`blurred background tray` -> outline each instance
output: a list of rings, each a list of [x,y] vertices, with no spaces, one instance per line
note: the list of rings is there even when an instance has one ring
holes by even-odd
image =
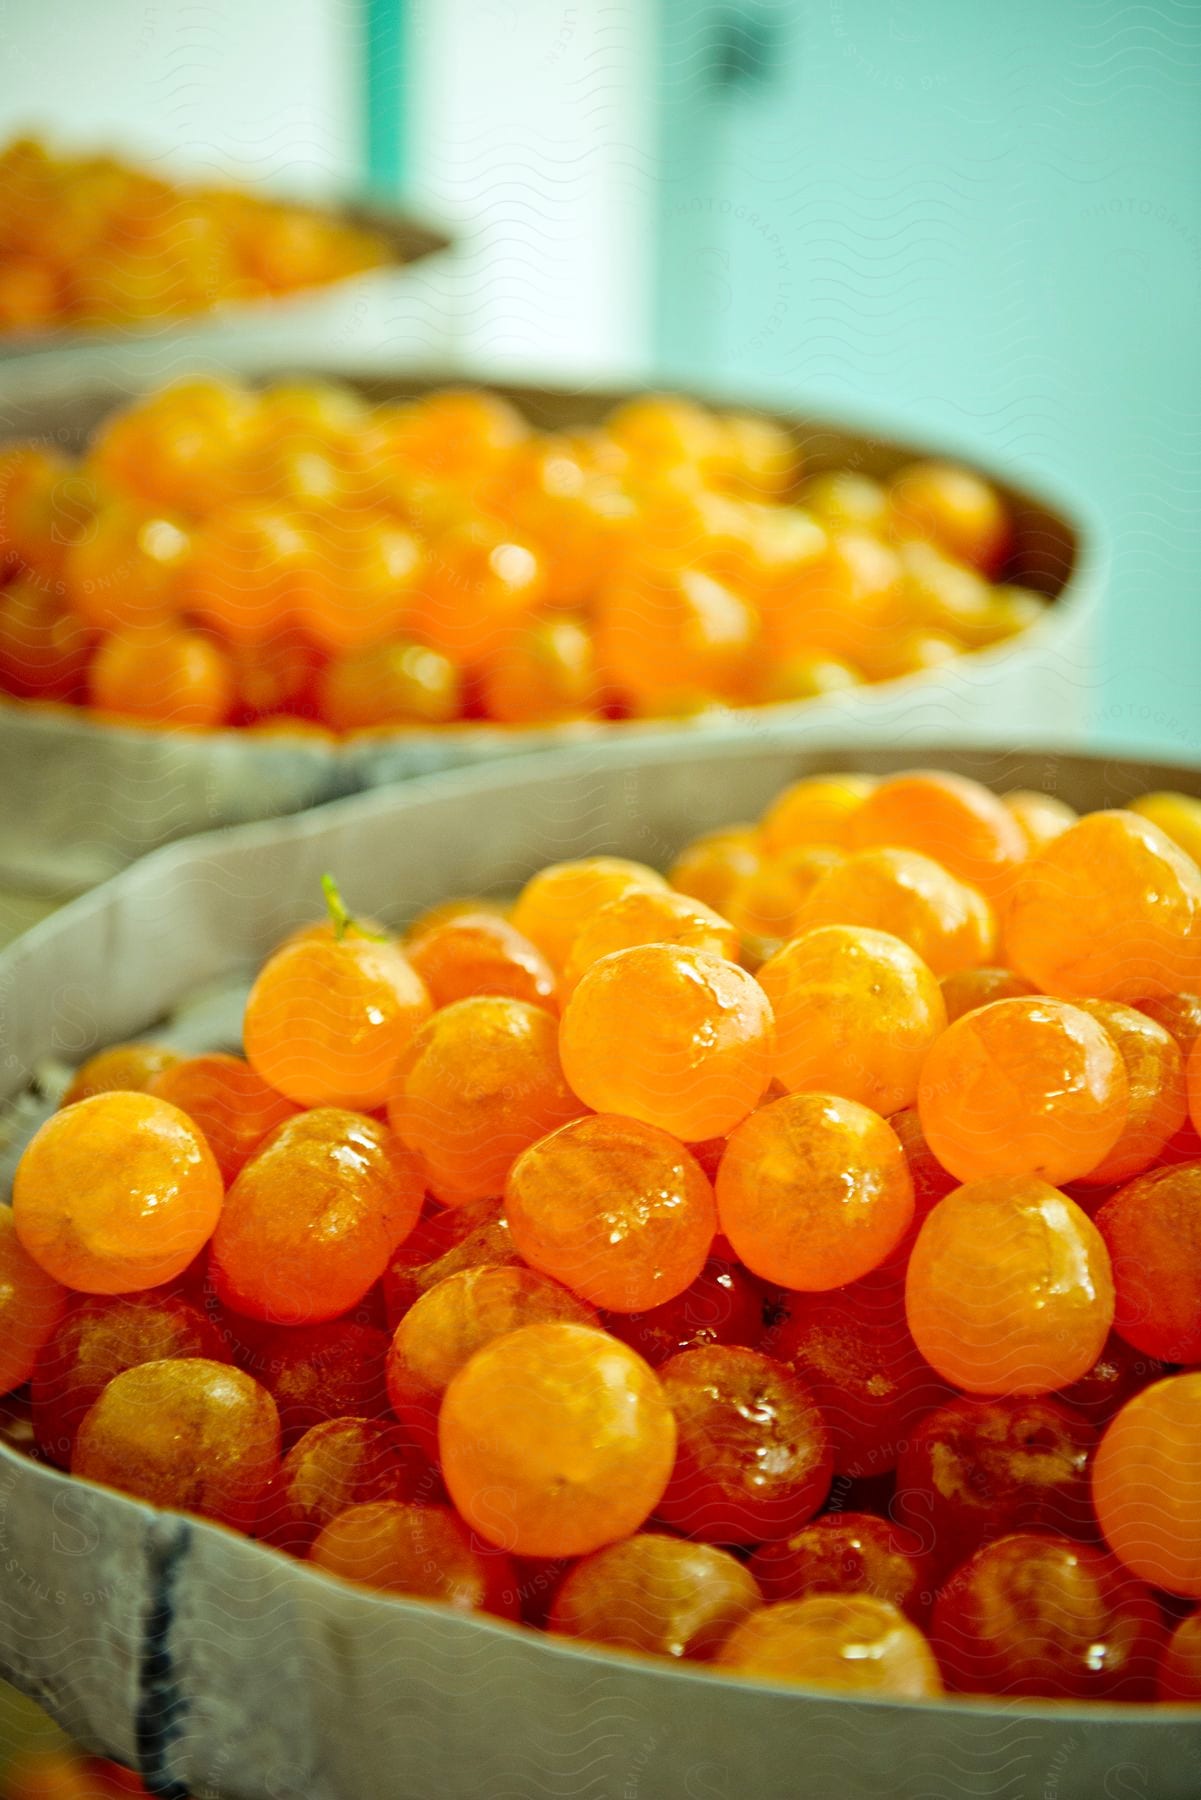
[[[1101,529],[1081,505],[1037,484],[1023,487],[986,469],[1006,497],[1015,518],[1013,577],[1054,598],[1044,618],[1017,638],[927,672],[810,701],[703,715],[695,721],[639,721],[526,728],[465,725],[364,736],[332,748],[300,739],[267,739],[238,730],[168,733],[97,723],[77,709],[0,705],[0,759],[7,775],[0,796],[0,886],[58,897],[102,879],[159,844],[200,830],[285,814],[365,787],[527,751],[636,742],[723,743],[747,731],[768,743],[776,732],[806,731],[826,741],[887,743],[1036,736],[1079,743],[1090,718],[1095,623],[1104,585],[1105,553]],[[72,371],[41,370],[0,386],[0,438],[40,437],[70,452],[81,448],[97,421],[130,397],[131,370],[123,367],[80,387]],[[806,472],[849,465],[880,477],[937,447],[897,441],[884,426],[844,426],[765,406],[795,433]],[[530,383],[493,385],[541,428],[596,421],[630,391]],[[456,379],[451,371],[383,375],[337,368],[372,402],[418,394]],[[701,397],[725,405],[754,406],[759,396],[739,391]],[[252,378],[265,381],[290,373],[285,365],[256,367]]]

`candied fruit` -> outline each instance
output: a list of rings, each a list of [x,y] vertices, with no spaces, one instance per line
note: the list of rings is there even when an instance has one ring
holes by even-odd
[[[419,1297],[397,1325],[388,1354],[386,1374],[390,1406],[416,1442],[436,1455],[438,1412],[450,1381],[482,1345],[526,1325],[559,1320],[584,1326],[596,1326],[595,1311],[558,1282],[534,1270],[515,1266],[482,1265],[450,1274]]]
[[[1196,1612],[1181,1621],[1176,1627],[1164,1649],[1159,1666],[1157,1681],[1157,1696],[1161,1701],[1201,1704],[1201,1612]]]
[[[429,1465],[408,1446],[398,1428],[383,1421],[343,1416],[313,1426],[290,1448],[262,1501],[255,1535],[297,1556],[303,1555],[326,1525],[349,1507],[380,1501],[410,1501],[437,1496],[438,1482]]]
[[[195,1305],[176,1294],[153,1291],[141,1294],[88,1298],[74,1304],[42,1348],[33,1369],[31,1393],[34,1434],[40,1452],[58,1465],[67,1467],[81,1421],[109,1381],[126,1369],[154,1361],[200,1357],[216,1363],[229,1359],[219,1330]]]
[[[124,1090],[145,1093],[159,1075],[181,1060],[177,1053],[162,1046],[138,1042],[116,1045],[95,1053],[77,1068],[60,1104],[64,1107],[99,1093]]]
[[[563,971],[564,990],[570,992],[593,964],[612,952],[650,944],[669,944],[704,950],[731,961],[737,961],[740,947],[739,933],[734,924],[691,896],[666,889],[634,888],[599,907],[581,926],[572,943]]]
[[[762,1353],[739,1346],[714,1345],[681,1352],[659,1368],[663,1389],[678,1427],[675,1466],[657,1509],[659,1519],[684,1534],[722,1544],[750,1544],[789,1536],[818,1511],[829,1490],[832,1466],[829,1435],[821,1412],[807,1388],[785,1365]]]
[[[649,1654],[710,1661],[732,1630],[761,1604],[755,1577],[734,1556],[712,1545],[693,1543],[658,1533],[643,1532],[593,1552],[576,1563],[556,1591],[546,1624],[553,1633]]]
[[[1058,1185],[1090,1174],[1113,1152],[1127,1125],[1131,1101],[1126,1066],[1113,1037],[1098,1020],[1065,1002],[1039,996],[996,1001],[960,1017],[934,1044],[920,1074],[918,1105],[922,1126],[937,1160],[965,1182],[996,1176],[1030,1175]]]
[[[1004,919],[1007,961],[1044,993],[1127,1001],[1196,988],[1201,979],[1201,871],[1156,825],[1132,812],[1099,811],[1082,818],[1028,859],[1015,876]]]
[[[630,1118],[601,1113],[573,1121],[527,1148],[510,1168],[505,1189],[505,1212],[515,1246],[526,1262],[593,1303],[614,1312],[632,1313],[679,1296],[702,1272],[716,1229],[716,1211],[711,1184],[687,1149],[664,1131]]]
[[[887,777],[876,784],[847,821],[847,848],[902,847],[928,856],[954,876],[997,900],[1007,894],[1015,869],[1025,856],[1026,846],[1020,828],[1002,801],[980,783],[949,774],[921,771]]]
[[[1172,1375],[1144,1389],[1124,1405],[1105,1431],[1092,1468],[1093,1496],[1102,1531],[1111,1549],[1136,1576],[1169,1593],[1201,1598],[1201,1415],[1201,1370]]]
[[[818,1402],[830,1433],[834,1469],[839,1476],[865,1479],[893,1468],[921,1418],[945,1396],[945,1386],[919,1352],[906,1324],[903,1279],[890,1267],[843,1287],[820,1293],[780,1292],[775,1318],[762,1347],[794,1371]]]
[[[218,1298],[235,1311],[276,1324],[307,1324],[332,1319],[352,1308],[383,1275],[390,1257],[416,1224],[425,1188],[417,1161],[384,1125],[366,1116],[333,1108],[318,1108],[292,1118],[247,1162],[229,1190],[211,1246],[210,1273]]]
[[[986,898],[927,856],[910,850],[888,846],[851,852],[820,879],[803,904],[795,927],[799,932],[826,925],[856,926],[888,933],[904,940],[938,978],[989,962],[996,948],[996,918]]]
[[[0,1209],[0,1394],[6,1394],[25,1383],[33,1371],[35,1363],[60,1326],[68,1301],[67,1290],[30,1256],[18,1237],[11,1208]]]
[[[536,946],[504,919],[488,912],[462,913],[424,931],[407,946],[408,961],[424,983],[436,1009],[476,995],[501,995],[557,1011],[557,982],[554,970]]]
[[[203,1358],[152,1361],[124,1370],[107,1383],[81,1423],[71,1458],[72,1474],[125,1491],[152,1504],[203,1515],[247,1532],[252,1527],[267,1488],[278,1467],[280,1428],[275,1404],[266,1390],[241,1370]]]
[[[718,1170],[716,1189],[720,1228],[743,1263],[759,1277],[793,1289],[817,1291],[841,1287],[881,1265],[903,1237],[913,1213],[913,1187],[902,1145],[883,1118],[858,1102],[824,1094],[793,1094],[760,1108],[732,1133]]]
[[[434,1600],[459,1611],[485,1611],[504,1617],[515,1617],[515,1577],[507,1556],[479,1544],[450,1507],[383,1500],[352,1505],[337,1513],[321,1530],[308,1554],[311,1563],[350,1582],[380,1590]]]
[[[720,1666],[733,1672],[823,1690],[901,1699],[920,1699],[940,1696],[942,1686],[935,1657],[923,1633],[892,1604],[873,1595],[859,1594],[815,1594],[801,1600],[777,1603],[751,1614],[727,1639],[716,1657]]]
[[[977,1551],[940,1590],[931,1622],[931,1638],[948,1686],[954,1691],[1049,1698],[1140,1700],[1150,1698],[1163,1634],[1158,1607],[1149,1587],[1132,1577],[1113,1556],[1066,1539],[1021,1533],[1003,1537]]]
[[[945,1006],[934,976],[909,945],[886,933],[857,927],[833,925],[811,929],[783,946],[757,973],[771,1006],[776,1024],[775,1076],[791,1091],[818,1090],[861,1103],[886,1116],[912,1104],[917,1097],[918,1079],[926,1055],[947,1024]]]
[[[174,1061],[151,1078],[147,1091],[179,1108],[200,1130],[216,1160],[224,1181],[229,1185],[247,1161],[279,1126],[296,1116],[297,1106],[271,1087],[240,1057],[223,1053],[211,1053]]]
[[[243,1040],[248,1061],[267,1084],[301,1106],[374,1110],[385,1103],[394,1066],[434,1009],[424,984],[397,945],[362,935],[350,923],[331,936],[313,934],[288,943],[265,963],[247,999]]]
[[[519,893],[511,914],[514,927],[535,943],[555,969],[562,970],[578,932],[605,903],[633,890],[661,890],[667,885],[663,878],[646,865],[614,857],[596,857],[550,864],[532,876]]]
[[[1201,1160],[1149,1170],[1123,1187],[1102,1204],[1095,1221],[1111,1258],[1115,1293],[1114,1331],[1137,1349],[1168,1362],[1189,1364],[1201,1362]]]
[[[199,1131],[177,1107],[146,1094],[118,1091],[97,1094],[57,1112],[44,1123],[24,1151],[14,1179],[12,1210],[18,1238],[37,1264],[65,1285],[87,1293],[118,1294],[155,1287],[180,1275],[211,1236],[222,1208],[223,1186],[218,1166]]]
[[[910,1329],[921,1353],[944,1378],[968,1393],[990,1395],[1050,1393],[1078,1379],[1095,1363],[1113,1322],[1114,1294],[1108,1253],[1100,1233],[1082,1210],[1056,1188],[1032,1176],[1008,1176],[968,1183],[937,1203],[921,1228],[906,1273],[906,1308]]]
[[[919,1624],[929,1609],[933,1574],[917,1534],[873,1513],[826,1513],[786,1539],[761,1545],[752,1555],[747,1566],[768,1604],[802,1599],[817,1593],[867,1594],[890,1603]]]
[[[501,1195],[511,1165],[525,1148],[582,1112],[560,1066],[557,1021],[542,1007],[501,996],[485,995],[461,1000],[441,1009],[417,1032],[393,1069],[387,1112],[394,1131],[423,1161],[432,1190],[446,1205]]]
[[[566,1323],[544,1323],[523,1327],[483,1346],[449,1383],[439,1418],[440,1458],[444,1479],[459,1513],[487,1541],[520,1556],[579,1556],[637,1531],[661,1499],[674,1463],[676,1425],[661,1384],[652,1370],[625,1345],[597,1330]]]
[[[981,1546],[1009,1532],[1049,1532],[1076,1539],[1097,1537],[1090,1490],[1090,1462],[1098,1442],[1097,1431],[1077,1411],[1048,1396],[982,1400],[958,1397],[934,1408],[913,1429],[898,1459],[893,1515],[916,1535],[939,1570],[951,1570]]]
[[[763,991],[746,971],[711,952],[664,944],[650,944],[612,953],[588,968],[566,1005],[559,1035],[564,1074],[576,1095],[595,1111],[621,1113],[690,1142],[725,1133],[749,1114],[764,1094],[772,1076],[773,1030],[771,1010]]]
[[[734,1261],[707,1260],[698,1278],[675,1297],[643,1311],[605,1313],[604,1326],[656,1368],[679,1351],[715,1344],[740,1344],[756,1348],[763,1333],[763,1303],[760,1285]]]

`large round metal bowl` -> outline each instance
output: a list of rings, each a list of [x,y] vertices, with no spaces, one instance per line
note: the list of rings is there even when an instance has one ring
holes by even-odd
[[[988,471],[1013,508],[1016,536],[1012,574],[1055,600],[1043,619],[1018,638],[929,672],[812,701],[733,711],[690,722],[633,722],[524,728],[472,724],[361,737],[332,748],[300,738],[273,739],[232,729],[201,734],[157,732],[98,722],[74,709],[0,704],[0,762],[6,777],[0,797],[0,883],[50,893],[77,892],[165,842],[214,827],[276,816],[381,783],[520,754],[581,744],[677,741],[697,748],[732,740],[742,731],[806,730],[816,741],[889,744],[904,733],[957,742],[1053,736],[1064,745],[1081,739],[1090,707],[1091,637],[1103,587],[1104,553],[1099,529],[1074,501],[1008,479],[997,469]],[[101,417],[130,398],[130,377],[112,370],[83,391],[60,373],[8,383],[0,394],[0,439],[31,437],[78,450]],[[798,435],[806,468],[852,467],[880,477],[934,448],[899,441],[869,426],[839,426],[766,407]],[[599,420],[624,392],[493,384],[542,428]],[[388,378],[330,370],[375,401],[427,391],[464,377],[447,372]],[[258,367],[252,379],[263,381],[291,371]],[[720,404],[748,404],[746,395],[724,395]]]
[[[353,1589],[210,1524],[153,1511],[119,1494],[81,1484],[0,1445],[0,1672],[36,1697],[85,1745],[139,1767],[152,1793],[260,1800],[674,1800],[796,1800],[1099,1800],[1106,1795],[1191,1800],[1201,1791],[1201,1714],[1194,1708],[984,1701],[913,1704],[855,1701],[576,1647],[525,1630]],[[935,763],[1005,788],[1038,786],[1084,808],[1120,804],[1154,786],[1201,792],[1201,771],[1047,752],[969,750],[914,744],[884,753],[744,738],[735,745],[608,747],[423,780],[309,813],[167,848],[45,921],[0,956],[0,1090],[11,1157],[43,1109],[38,1071],[158,1024],[189,994],[239,986],[284,931],[311,916],[322,871],[335,870],[354,906],[398,923],[444,894],[509,890],[547,859],[606,850],[662,864],[694,832],[756,813],[786,781],[823,767],[885,769]],[[203,1009],[191,1018],[189,1047],[198,1048]]]

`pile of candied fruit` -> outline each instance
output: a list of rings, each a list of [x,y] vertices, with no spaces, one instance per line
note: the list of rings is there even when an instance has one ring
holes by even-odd
[[[264,199],[235,188],[176,184],[107,155],[56,155],[39,140],[23,136],[0,150],[0,332],[127,325],[196,314],[224,304],[252,301],[333,282],[388,261],[388,250],[375,234],[319,211]]]
[[[73,703],[148,726],[199,729],[229,725],[327,736],[488,720],[510,726],[697,715],[743,706],[810,699],[928,670],[1013,638],[1045,614],[1045,596],[1005,582],[1014,526],[1000,494],[968,469],[931,461],[902,466],[886,484],[849,470],[803,474],[795,436],[766,417],[713,412],[688,399],[647,395],[620,404],[599,427],[539,432],[503,397],[481,390],[453,390],[375,407],[339,385],[279,385],[260,392],[201,378],[165,388],[106,419],[78,463],[33,443],[0,448],[0,690],[26,699]]]
[[[349,914],[329,881],[329,917],[294,932],[261,967],[244,1009],[244,1057],[125,1043],[92,1057],[23,1153],[1,1239],[0,1386],[28,1384],[35,1454],[84,1478],[223,1522],[350,1582],[539,1626],[559,1636],[820,1688],[913,1698],[952,1693],[1201,1703],[1201,799],[1166,792],[1080,818],[1056,798],[921,772],[813,775],[782,792],[760,820],[697,838],[664,875],[616,856],[560,862],[535,873],[508,908],[481,898],[447,900],[396,937]]]

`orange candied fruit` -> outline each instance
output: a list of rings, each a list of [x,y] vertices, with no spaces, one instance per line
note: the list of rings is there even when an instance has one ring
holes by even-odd
[[[86,1293],[115,1294],[155,1287],[180,1275],[212,1235],[222,1208],[223,1186],[218,1166],[200,1132],[178,1108],[147,1094],[117,1091],[97,1094],[57,1112],[38,1130],[23,1154],[13,1185],[13,1217],[20,1243],[43,1269],[67,1286]]]
[[[1004,502],[995,489],[981,477],[960,466],[944,462],[924,461],[906,465],[893,478],[889,488],[890,529],[899,537],[912,536],[935,543],[949,555],[988,574],[997,573],[1009,548],[1011,528]]]
[[[672,1469],[676,1440],[675,1422],[658,1378],[636,1353],[603,1332],[567,1323],[541,1323],[504,1335],[479,1350],[449,1384],[438,1421],[443,1476],[458,1511],[478,1535],[511,1553],[533,1557],[582,1555],[637,1531],[660,1500]]]
[[[82,1420],[108,1383],[123,1370],[148,1362],[201,1356],[218,1363],[229,1360],[220,1331],[196,1305],[174,1293],[152,1290],[144,1293],[86,1298],[72,1305],[38,1355],[31,1382],[32,1418],[35,1440],[43,1457],[66,1468]]]
[[[303,519],[280,508],[253,501],[237,501],[214,512],[197,527],[181,588],[181,605],[233,644],[246,645],[269,641],[281,627],[301,623],[323,578],[318,548]]]
[[[613,584],[601,596],[597,619],[597,650],[605,681],[630,697],[634,711],[648,714],[689,712],[709,698],[733,701],[749,698],[754,663],[756,618],[751,605],[731,588],[700,570],[684,567],[645,568]]]
[[[977,967],[960,969],[944,977],[940,983],[949,1024],[967,1014],[998,1000],[1028,997],[1035,991],[1030,983],[1013,971],[1002,968]]]
[[[575,1094],[596,1111],[620,1113],[657,1127],[688,1143],[728,1132],[758,1104],[772,1076],[773,1030],[771,1010],[762,989],[745,970],[711,952],[666,944],[650,944],[612,953],[592,965],[584,974],[564,1009],[560,1037],[564,1073]]]
[[[594,1327],[598,1321],[592,1308],[554,1280],[529,1268],[485,1264],[451,1273],[419,1297],[397,1324],[388,1355],[386,1374],[389,1404],[415,1441],[436,1456],[438,1411],[450,1381],[482,1346],[511,1331],[540,1322],[559,1321]]]
[[[1003,796],[1003,803],[1021,831],[1027,856],[1035,854],[1077,821],[1079,816],[1073,808],[1056,796],[1033,790],[1015,790]]]
[[[913,1214],[913,1186],[902,1145],[885,1120],[863,1104],[830,1094],[796,1093],[760,1108],[733,1132],[719,1166],[716,1187],[720,1228],[751,1272],[784,1287],[807,1291],[833,1289],[860,1278],[884,1262],[902,1238]]]
[[[80,1064],[62,1098],[61,1105],[65,1107],[95,1094],[117,1090],[146,1091],[159,1075],[182,1059],[177,1053],[165,1047],[149,1043],[134,1042],[112,1046],[97,1052]]]
[[[731,922],[700,901],[666,888],[635,887],[598,907],[575,934],[563,971],[563,985],[569,993],[592,965],[613,952],[649,944],[671,944],[707,951],[731,961],[737,960],[740,946],[739,932]]]
[[[167,624],[115,631],[101,642],[90,663],[87,678],[91,703],[99,710],[133,720],[168,728],[193,729],[220,726],[230,717],[234,701],[234,682],[230,658],[217,642],[202,633]]]
[[[1159,790],[1142,795],[1131,803],[1131,810],[1155,824],[1195,863],[1201,864],[1201,800],[1196,796],[1168,790]]]
[[[397,1135],[422,1159],[432,1190],[445,1205],[500,1195],[513,1160],[527,1147],[584,1110],[566,1082],[559,1058],[557,1022],[544,1007],[498,995],[477,995],[442,1008],[417,1031],[393,1069],[387,1103],[389,1120]]]
[[[754,826],[728,826],[701,835],[685,846],[670,867],[668,875],[672,888],[702,902],[722,916],[731,897],[741,883],[756,876],[766,862]]]
[[[1101,811],[1082,817],[1023,864],[1015,879],[1005,915],[1006,960],[1043,992],[1128,1002],[1196,987],[1201,979],[1201,873],[1191,859],[1153,823],[1129,811]]]
[[[850,823],[875,786],[873,777],[849,773],[806,777],[783,790],[763,815],[759,830],[762,847],[768,855],[776,856],[811,845],[847,847]]]
[[[922,1070],[917,1098],[922,1126],[935,1157],[964,1182],[992,1176],[1032,1175],[1057,1185],[1089,1175],[1113,1152],[1127,1125],[1131,1099],[1125,1063],[1112,1036],[1099,1021],[1066,1002],[1037,996],[997,1001],[962,1016],[934,1043]]]
[[[339,1106],[370,1111],[384,1104],[396,1061],[434,1010],[425,986],[397,944],[364,933],[349,919],[336,921],[333,933],[315,932],[289,941],[262,968],[248,997],[244,1022],[244,1043],[248,1062],[267,1084],[301,1106]]]
[[[833,925],[812,929],[786,943],[757,972],[776,1022],[775,1076],[791,1091],[816,1090],[859,1102],[886,1116],[914,1103],[923,1061],[946,1025],[946,1011],[938,983],[917,954],[903,941],[886,933],[857,927]]]
[[[804,1599],[769,1605],[750,1615],[729,1637],[715,1659],[722,1668],[735,1673],[843,1693],[902,1699],[934,1698],[943,1693],[935,1654],[921,1631],[891,1603],[867,1594],[815,1594]]]
[[[667,885],[662,876],[644,864],[613,857],[592,857],[546,865],[528,880],[515,901],[511,916],[514,927],[535,943],[555,969],[563,969],[577,933],[605,903],[634,890],[663,890]]]
[[[176,1059],[153,1075],[147,1086],[149,1093],[168,1101],[188,1116],[201,1131],[216,1160],[226,1185],[231,1183],[246,1162],[277,1128],[296,1116],[297,1106],[266,1083],[242,1057],[214,1051],[186,1059]]]
[[[1201,1703],[1201,1610],[1180,1621],[1164,1649],[1159,1665],[1157,1681],[1157,1696],[1162,1702]]]
[[[906,1308],[909,1327],[920,1351],[943,1378],[972,1395],[1049,1394],[1080,1378],[1097,1362],[1114,1318],[1114,1293],[1109,1257],[1100,1232],[1080,1207],[1051,1185],[1031,1175],[997,1177],[968,1183],[938,1202],[921,1227],[906,1272]]]
[[[1201,1599],[1201,1446],[1196,1425],[1201,1413],[1201,1370],[1175,1374],[1152,1384],[1127,1402],[1107,1428],[1093,1466],[1093,1494],[1100,1526],[1110,1548],[1134,1575],[1169,1593]]]
[[[19,578],[0,588],[0,691],[27,699],[76,701],[82,698],[83,680],[92,651],[94,633],[56,596],[44,593],[32,580]]]
[[[1128,1107],[1126,1121],[1117,1142],[1100,1163],[1078,1178],[1092,1186],[1105,1186],[1125,1182],[1154,1165],[1188,1119],[1184,1058],[1174,1038],[1159,1024],[1135,1008],[1105,1001],[1079,1000],[1075,1005],[1103,1026],[1117,1048],[1127,1073]]]
[[[996,917],[986,898],[926,855],[908,849],[887,846],[850,853],[820,879],[803,904],[795,928],[800,931],[827,924],[860,926],[891,933],[909,945],[937,977],[990,962],[996,949]]]
[[[436,1009],[456,1001],[484,994],[505,996],[557,1011],[557,982],[555,972],[536,945],[503,918],[491,912],[462,912],[411,938],[405,949],[408,960],[425,985]]]
[[[810,1392],[788,1367],[767,1355],[743,1346],[714,1344],[682,1351],[657,1370],[677,1426],[677,1448],[673,1472],[657,1509],[659,1518],[682,1534],[724,1544],[750,1544],[788,1536],[813,1516],[827,1497],[833,1468],[830,1440],[823,1414]]]
[[[510,1168],[505,1187],[505,1212],[516,1249],[532,1267],[552,1276],[594,1304],[614,1312],[635,1313],[677,1297],[701,1275],[717,1228],[712,1186],[688,1149],[664,1131],[631,1118],[599,1113],[573,1121],[526,1149]]]
[[[296,1555],[303,1555],[323,1528],[347,1508],[371,1502],[416,1500],[435,1490],[432,1472],[392,1423],[362,1418],[342,1417],[319,1422],[302,1435],[284,1457],[269,1490],[264,1496],[255,1529],[258,1537]]]
[[[1201,1362],[1201,1160],[1149,1169],[1111,1195],[1098,1210],[1095,1221],[1111,1257],[1116,1298],[1114,1328],[1123,1340],[1149,1355],[1170,1363],[1192,1364]]]
[[[930,857],[958,879],[981,890],[995,900],[1006,894],[1014,871],[1026,854],[1026,845],[1019,827],[1002,801],[981,784],[964,777],[935,772],[919,771],[881,779],[847,821],[846,841],[849,848],[903,847]]]
[[[481,677],[485,710],[490,718],[511,725],[547,724],[597,716],[603,696],[591,633],[580,620],[562,615],[535,618],[515,629],[498,648]]]
[[[1052,1536],[1018,1533],[981,1547],[939,1592],[930,1631],[948,1685],[953,1691],[1055,1698],[1134,1700],[1150,1698],[1163,1634],[1158,1605],[1148,1586],[1130,1576],[1116,1559],[1092,1547]]]
[[[759,1589],[747,1567],[723,1549],[653,1532],[641,1532],[580,1558],[556,1590],[546,1627],[556,1634],[653,1655],[709,1661],[733,1629],[760,1606]]]
[[[748,1567],[769,1603],[797,1600],[818,1593],[865,1593],[890,1603],[919,1623],[928,1608],[931,1573],[919,1536],[874,1513],[828,1513],[804,1526],[788,1538],[763,1544],[752,1554]]]
[[[21,1244],[10,1207],[0,1211],[0,1394],[6,1394],[28,1381],[39,1355],[58,1328],[68,1304],[67,1290],[35,1261]]]
[[[89,530],[66,549],[62,576],[75,611],[92,628],[107,631],[167,623],[178,610],[181,580],[190,550],[190,537],[181,521],[118,504],[100,507]]]
[[[250,1376],[223,1363],[193,1358],[150,1362],[120,1372],[105,1387],[81,1424],[71,1461],[73,1475],[130,1493],[154,1505],[199,1514],[245,1531],[251,1528],[279,1463],[280,1421],[271,1395]]]
[[[459,717],[462,701],[462,680],[456,665],[436,649],[399,637],[385,643],[372,643],[332,658],[319,673],[316,686],[316,708],[329,729],[346,734],[385,727],[443,725]]]
[[[408,1594],[435,1601],[459,1611],[485,1611],[504,1617],[516,1617],[516,1579],[507,1557],[490,1548],[478,1546],[470,1531],[448,1506],[385,1500],[352,1505],[336,1514],[321,1531],[309,1552],[309,1560],[316,1566],[347,1581],[387,1592]]]
[[[276,1323],[299,1325],[334,1319],[354,1306],[383,1274],[391,1256],[417,1223],[425,1188],[418,1162],[387,1128],[374,1119],[335,1108],[316,1108],[292,1117],[245,1163],[229,1191],[211,1245],[210,1271],[219,1299],[237,1312]]]

